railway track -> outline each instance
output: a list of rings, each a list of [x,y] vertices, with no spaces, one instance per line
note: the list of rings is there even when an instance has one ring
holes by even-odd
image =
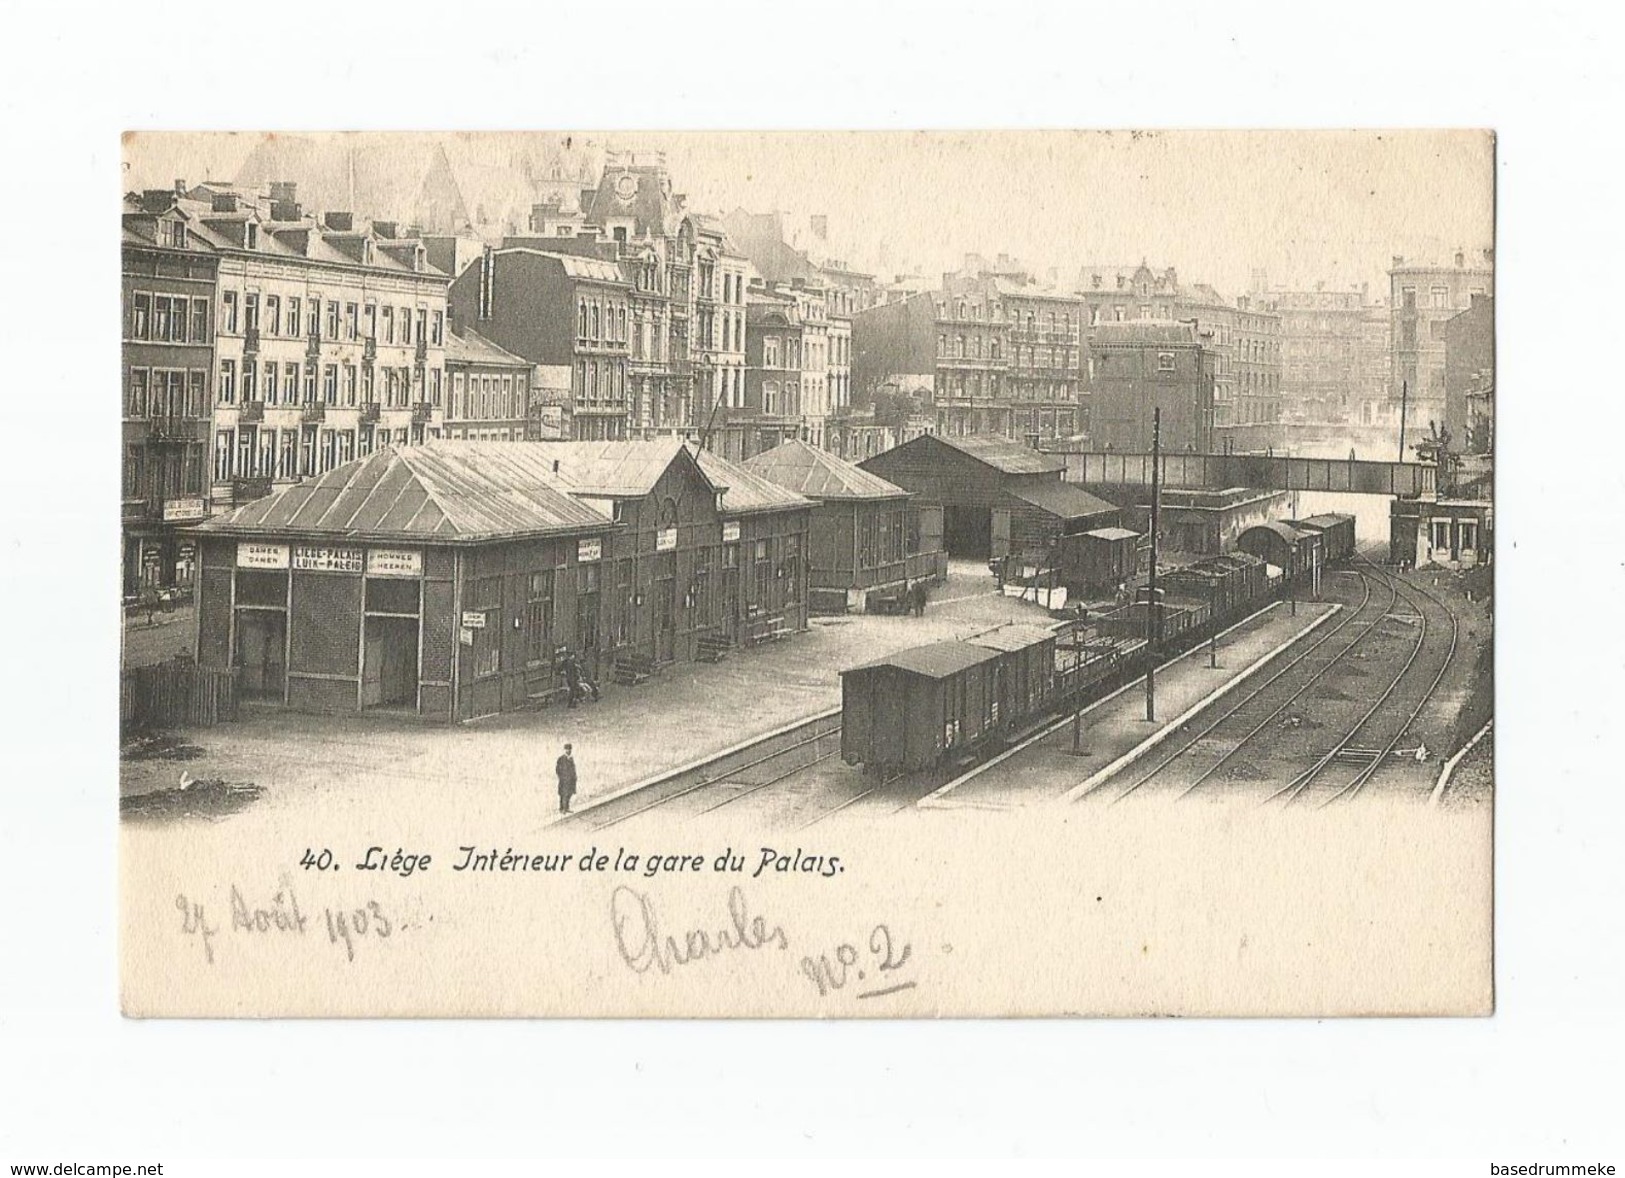
[[[1392,585],[1396,596],[1415,608],[1416,640],[1392,682],[1328,750],[1285,785],[1271,793],[1264,801],[1284,805],[1302,804],[1324,806],[1353,800],[1382,769],[1395,763],[1399,747],[1447,673],[1459,643],[1460,620],[1441,599],[1423,586],[1403,581],[1381,569],[1376,572]]]
[[[765,794],[839,756],[841,716],[835,709],[780,730],[768,736],[643,783],[622,794],[591,805],[558,822],[557,826],[585,828],[594,832],[610,828],[660,809],[662,819],[696,818]]]
[[[1108,782],[1085,796],[1114,804],[1136,794],[1166,793],[1182,799],[1208,783],[1315,687],[1329,672],[1353,658],[1394,607],[1398,597],[1396,587],[1384,578],[1370,576],[1358,567],[1351,572],[1360,579],[1360,597],[1334,624],[1292,655],[1254,689],[1220,711],[1194,732],[1176,737],[1176,747],[1160,756],[1150,768],[1138,770],[1126,784]]]

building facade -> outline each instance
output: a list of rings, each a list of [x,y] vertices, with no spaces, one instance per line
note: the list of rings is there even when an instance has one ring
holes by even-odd
[[[452,284],[450,302],[457,327],[466,327],[531,364],[569,367],[571,372],[570,425],[572,437],[581,440],[626,439],[632,426],[629,389],[632,289],[618,263],[597,257],[544,251],[520,245],[488,250],[479,263],[470,267]]]
[[[1191,323],[1109,322],[1091,329],[1090,345],[1094,368],[1092,399],[1091,442],[1094,449],[1145,452],[1152,448],[1154,411],[1161,410],[1161,447],[1168,452],[1211,453],[1215,435],[1215,383],[1213,355],[1208,346],[1209,337]]]
[[[1313,290],[1271,291],[1258,297],[1281,317],[1280,368],[1281,421],[1290,423],[1345,425],[1356,421],[1363,387],[1370,383],[1363,371],[1362,326],[1368,307],[1368,288],[1330,289],[1318,283]]]
[[[445,437],[456,440],[525,441],[530,417],[532,364],[492,344],[471,330],[449,334],[445,351],[448,392],[445,419]]]
[[[1474,296],[1491,296],[1494,292],[1493,253],[1487,249],[1471,259],[1464,250],[1457,250],[1450,265],[1418,263],[1395,255],[1390,270],[1390,399],[1402,404],[1408,438],[1425,436],[1429,420],[1442,423],[1446,420],[1445,340],[1435,326],[1470,308]]]
[[[1442,337],[1445,353],[1445,400],[1444,421],[1451,438],[1451,448],[1458,453],[1484,454],[1490,451],[1489,431],[1485,427],[1483,408],[1489,403],[1483,396],[1486,390],[1493,388],[1495,368],[1494,298],[1487,295],[1472,295],[1469,307],[1442,323],[1435,331]],[[1477,415],[1470,408],[1470,401],[1480,406]]]
[[[157,190],[126,203],[122,225],[123,380],[122,471],[122,592],[127,598],[166,589],[189,590],[196,574],[196,546],[190,529],[209,512],[208,454],[215,361],[214,332],[218,255],[191,227],[172,190]]]
[[[216,511],[327,471],[385,446],[416,444],[441,436],[444,426],[448,276],[429,264],[423,242],[389,222],[362,222],[346,211],[307,215],[297,201],[293,182],[275,182],[268,201],[217,191],[196,217],[220,254],[216,324],[217,348],[211,502]]]
[[[1068,437],[1088,430],[1088,410],[1084,384],[1085,361],[1083,338],[1085,305],[1080,299],[1016,280],[1001,279],[997,285],[1009,324],[1009,359],[1005,385],[1012,409],[1014,436],[1029,439]]]

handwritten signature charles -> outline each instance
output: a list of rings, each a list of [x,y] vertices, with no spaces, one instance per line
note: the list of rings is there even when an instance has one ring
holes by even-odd
[[[729,923],[712,928],[691,929],[677,934],[665,933],[650,897],[624,885],[616,887],[611,895],[610,914],[618,953],[629,969],[640,974],[656,969],[663,974],[670,974],[674,968],[735,951],[788,950],[789,942],[784,929],[760,916],[750,916],[743,892],[737,887],[730,889],[727,906]]]

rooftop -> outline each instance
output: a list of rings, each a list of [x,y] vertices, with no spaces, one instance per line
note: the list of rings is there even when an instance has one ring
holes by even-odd
[[[995,435],[972,435],[952,437],[934,434],[925,436],[1008,474],[1049,473],[1064,470],[1063,461],[1035,450],[1022,443]]]
[[[542,447],[527,444],[435,441],[418,446],[386,449],[241,506],[200,526],[202,530],[241,535],[456,542],[600,531],[613,525],[605,514],[577,498],[544,458]]]
[[[697,459],[701,469],[712,482],[723,488],[722,509],[727,514],[747,514],[756,512],[789,510],[813,507],[813,501],[755,472],[742,467],[705,450],[697,451]]]
[[[787,489],[816,500],[888,499],[906,497],[909,492],[847,461],[799,440],[791,440],[753,457],[742,464],[745,470],[762,476]]]
[[[941,679],[971,667],[997,658],[1000,652],[995,649],[952,641],[944,641],[936,643],[909,648],[845,670],[842,674],[883,667],[893,667],[928,678]]]
[[[447,362],[456,362],[530,367],[530,362],[503,349],[472,330],[466,329],[449,331],[445,343],[445,358]]]
[[[1074,484],[1062,481],[1038,483],[1011,491],[1016,497],[1054,516],[1064,519],[1075,519],[1104,514],[1117,514],[1117,507]]]

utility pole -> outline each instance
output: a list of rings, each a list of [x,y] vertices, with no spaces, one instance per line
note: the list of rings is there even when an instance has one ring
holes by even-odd
[[[1154,408],[1152,438],[1152,484],[1150,528],[1151,534],[1150,563],[1146,620],[1147,666],[1145,679],[1146,693],[1146,721],[1155,722],[1155,668],[1160,615],[1157,584],[1158,540],[1160,517],[1160,408]]]
[[[1398,461],[1402,463],[1405,459],[1405,443],[1406,421],[1408,406],[1408,381],[1402,381],[1402,395],[1401,416],[1399,432],[1399,446]]]
[[[1209,669],[1217,669],[1216,652],[1216,641],[1218,629],[1218,581],[1216,577],[1210,583],[1210,605],[1209,626],[1210,630],[1209,653]]]

